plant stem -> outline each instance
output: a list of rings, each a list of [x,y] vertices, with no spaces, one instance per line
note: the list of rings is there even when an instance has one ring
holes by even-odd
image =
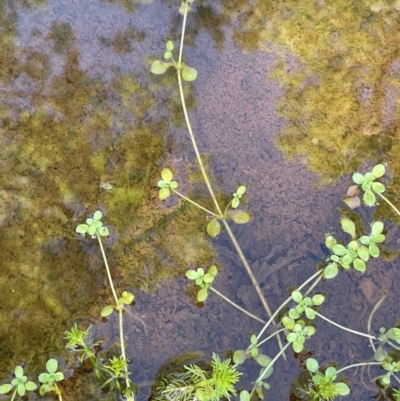
[[[268,370],[269,368],[273,366],[276,361],[284,352],[291,344],[292,343],[287,343],[279,352],[271,361],[268,366],[263,369],[261,374],[260,375],[256,380],[255,383],[256,384],[261,381]],[[251,394],[253,394],[255,387],[253,387]]]
[[[268,337],[261,341],[262,342],[257,343],[257,346],[259,346],[265,343],[270,339],[276,335],[281,332],[283,332],[287,329],[285,328],[286,327],[282,328],[272,334]],[[251,347],[247,348],[250,349],[250,348]]]
[[[246,314],[256,320],[264,324],[266,323],[266,321],[256,316],[250,312],[241,307],[227,297],[211,286],[208,288],[218,295],[230,304],[242,312]]]
[[[178,68],[177,73],[180,95],[182,107],[190,138],[206,185],[217,211],[240,258],[245,268],[268,315],[271,316],[272,314],[271,310],[252,271],[250,266],[245,257],[230,227],[225,219],[212,187],[198,148],[187,111],[186,103],[183,91],[181,72],[180,68]],[[186,25],[188,7],[188,3],[186,0],[185,5],[182,30],[178,64],[180,67],[182,60],[182,55]],[[279,336],[278,339],[281,347],[282,345]],[[274,325],[276,323],[272,321]]]
[[[118,304],[118,299],[113,282],[110,271],[107,259],[101,239],[101,237],[97,231],[96,234],[101,250],[103,258],[106,268],[108,278],[117,309],[118,307],[119,321],[119,329],[120,339],[121,353],[123,360],[127,363],[125,348],[123,326],[123,315],[122,317],[123,312],[122,308]],[[128,375],[128,370],[127,365],[125,365],[126,381],[126,387],[129,388],[130,386],[130,381]],[[131,394],[128,398],[128,400],[134,400],[134,396]]]
[[[378,365],[382,364],[380,363],[382,362],[360,362],[362,363],[358,363],[350,365],[349,365],[338,370],[337,373],[338,374],[348,369],[361,366]]]
[[[106,256],[101,239],[100,233],[96,232],[96,235],[99,243],[106,269],[109,282],[111,289],[115,302],[116,305],[118,305],[118,300],[111,275],[108,263]]]
[[[350,329],[339,324],[327,318],[316,311],[314,311],[316,315],[330,323],[335,326],[340,328],[344,330],[360,336],[363,336],[373,340],[378,340],[376,337],[368,334],[356,331],[357,330]]]
[[[219,216],[211,211],[207,209],[199,204],[190,199],[174,189],[170,188],[172,191],[182,198],[199,208],[203,210],[207,213],[217,218],[219,218]]]
[[[371,334],[371,330],[372,320],[375,313],[378,309],[386,297],[386,294],[384,294],[376,304],[372,310],[368,318],[367,325],[367,332]],[[376,348],[371,338],[369,341],[370,341],[371,348],[373,349],[374,353],[376,352]]]
[[[378,194],[379,196],[387,202],[398,215],[400,215],[400,211],[395,207],[393,203],[392,203],[383,195],[379,193]]]
[[[11,401],[14,401],[15,396],[17,392],[17,389],[15,389],[13,393]]]

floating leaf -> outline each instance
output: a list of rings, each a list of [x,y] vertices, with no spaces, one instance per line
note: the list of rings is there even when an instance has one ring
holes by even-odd
[[[263,367],[267,367],[270,363],[272,359],[266,355],[264,354],[258,354],[255,359],[258,364]]]
[[[102,212],[98,210],[94,213],[93,219],[94,217],[94,220],[101,220],[102,216]]]
[[[336,383],[335,388],[336,386],[336,390],[338,394],[339,395],[348,395],[350,392],[350,388],[345,383],[339,382],[340,383]]]
[[[351,235],[351,236],[354,240],[356,237],[355,225],[353,221],[347,218],[343,218],[341,221],[341,224],[343,231]]]
[[[164,181],[169,182],[172,180],[173,176],[173,175],[172,171],[168,168],[164,168],[161,173],[161,176]]]
[[[243,350],[236,350],[233,355],[233,362],[236,364],[240,364],[244,363],[244,362],[246,358],[246,352]]]
[[[365,202],[368,206],[373,206],[375,204],[376,200],[376,198],[374,194],[371,190],[367,190],[364,194],[363,198]]]
[[[109,235],[109,231],[107,227],[101,227],[98,229],[98,233],[101,235],[99,236],[107,236]]]
[[[251,220],[251,216],[249,212],[241,210],[229,210],[228,213],[229,217],[237,224],[245,224]]]
[[[327,265],[324,270],[324,278],[327,279],[331,279],[335,277],[338,273],[338,268],[336,263],[331,263]]]
[[[183,65],[182,72],[182,77],[185,81],[189,82],[194,81],[197,77],[197,70],[186,65]]]
[[[240,204],[240,200],[238,198],[234,198],[232,201],[231,205],[233,209],[236,209]]]
[[[101,311],[101,316],[104,317],[108,316],[112,313],[114,309],[112,305],[108,305],[104,307]]]
[[[303,299],[302,295],[299,291],[295,290],[293,290],[291,295],[293,300],[297,303],[301,302],[302,298]]]
[[[353,181],[357,184],[360,185],[362,184],[364,180],[364,176],[359,173],[354,173],[352,177]]]
[[[319,370],[319,364],[317,360],[313,358],[309,358],[306,360],[306,364],[307,370],[313,373]]]
[[[170,52],[174,49],[174,45],[172,41],[167,41],[166,46],[167,51],[171,51]]]
[[[374,236],[375,235],[382,233],[382,232],[384,228],[384,224],[381,222],[374,222],[372,225],[371,232]]]
[[[320,304],[321,306],[324,301],[325,297],[321,294],[317,294],[313,296],[312,301],[313,305],[319,306]]]
[[[250,395],[248,391],[245,390],[240,392],[240,401],[250,401]]]
[[[358,258],[356,258],[355,260],[354,258],[353,264],[355,269],[360,272],[364,272],[366,269],[366,265],[364,261]]]
[[[173,63],[171,62],[165,62],[158,60],[156,60],[152,63],[150,71],[154,74],[160,75],[165,73],[167,69],[171,66],[173,66]]]
[[[333,246],[335,246],[337,243],[336,239],[333,236],[329,235],[328,235],[325,240],[325,244],[328,249],[331,250],[332,250]]]
[[[372,244],[370,245],[369,246],[368,251],[371,256],[375,258],[380,256],[380,251],[378,247],[379,246],[377,246],[373,244]]]
[[[170,189],[168,188],[161,188],[159,192],[159,198],[160,200],[164,200],[168,198],[170,195]]]
[[[373,182],[371,186],[371,187],[374,192],[379,194],[385,192],[385,186],[381,183],[377,182]]]
[[[206,227],[207,232],[210,236],[214,238],[218,236],[221,230],[221,226],[219,222],[216,218],[213,218],[207,225],[207,229]]]
[[[86,224],[81,224],[76,227],[76,232],[82,234],[86,234],[88,232],[89,226]]]
[[[13,386],[10,384],[4,384],[0,386],[0,394],[6,394],[12,390]]]
[[[372,170],[372,174],[377,178],[382,177],[385,173],[385,166],[383,164],[379,164],[375,166],[374,166]]]
[[[208,292],[206,288],[202,288],[197,294],[197,300],[200,302],[202,302],[206,300],[208,296]]]
[[[346,249],[343,245],[339,244],[335,244],[332,249],[335,254],[339,256],[342,256],[346,254]]]
[[[196,280],[197,278],[197,272],[193,270],[190,270],[186,271],[186,277],[191,280]]]

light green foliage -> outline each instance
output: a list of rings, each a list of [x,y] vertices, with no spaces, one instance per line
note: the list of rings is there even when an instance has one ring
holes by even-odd
[[[342,218],[341,220],[341,224],[343,231],[351,235],[352,239],[356,239],[356,234],[355,225],[353,221],[347,218]]]
[[[157,393],[155,399],[158,401],[162,401],[174,399],[176,401],[192,401],[196,400],[203,401],[218,401],[222,398],[230,399],[235,392],[234,384],[238,381],[241,374],[232,363],[230,359],[222,361],[217,354],[213,354],[211,364],[211,370],[206,370],[193,364],[184,367],[185,371],[171,374],[163,381],[163,385],[157,388]]]
[[[183,62],[179,63],[174,60],[173,54],[174,46],[172,41],[167,41],[165,50],[164,55],[164,60],[172,60],[168,61],[155,60],[152,64],[150,70],[153,74],[160,75],[164,74],[171,65],[181,72],[182,77],[185,81],[189,82],[194,81],[197,77],[197,70],[187,65]]]
[[[233,209],[235,209],[239,206],[240,202],[240,200],[246,191],[246,187],[243,185],[242,185],[237,188],[236,192],[233,193],[233,198],[231,202],[231,205]]]
[[[39,390],[40,394],[43,395],[48,392],[54,391],[58,394],[62,391],[57,384],[57,382],[64,380],[64,374],[61,372],[57,372],[58,368],[58,362],[55,358],[50,358],[46,363],[46,368],[47,372],[41,373],[38,378],[42,384]]]
[[[91,326],[87,327],[87,329],[80,329],[76,323],[75,323],[71,330],[64,332],[64,339],[67,340],[66,348],[71,350],[77,354],[81,364],[86,358],[90,358],[95,367],[97,366],[95,359],[95,353],[93,350],[93,348],[101,343],[101,341],[95,342],[91,341],[89,334]]]
[[[372,172],[367,172],[364,176],[359,173],[355,173],[352,178],[354,182],[358,185],[360,185],[364,192],[363,199],[365,203],[369,206],[373,206],[376,202],[376,198],[375,194],[380,194],[385,191],[385,187],[382,183],[374,181],[383,176],[385,172],[385,168],[383,164],[378,164],[373,167]]]
[[[228,210],[227,214],[227,218],[228,217],[233,220],[236,224],[244,224],[248,223],[251,219],[251,215],[248,211],[242,210]]]
[[[199,268],[196,270],[189,270],[185,273],[187,278],[194,281],[196,285],[197,285],[201,288],[197,294],[197,298],[198,302],[203,302],[207,299],[208,295],[208,289],[211,284],[214,280],[218,272],[218,271],[215,265],[211,265],[206,274],[203,268]]]
[[[109,231],[107,227],[104,227],[102,221],[101,222],[102,215],[101,211],[97,210],[94,214],[92,219],[91,217],[86,220],[86,224],[81,224],[76,227],[76,232],[81,234],[85,234],[87,233],[93,237],[95,237],[97,232],[100,236],[107,236],[109,235]]]
[[[120,392],[121,390],[121,385],[119,381],[124,380],[129,378],[129,374],[127,367],[127,363],[125,359],[121,355],[117,356],[113,356],[113,358],[109,360],[109,364],[102,367],[102,370],[111,377],[103,383],[102,388],[110,384],[112,388],[113,387],[117,387]]]
[[[21,398],[26,394],[26,391],[32,391],[36,389],[37,385],[33,382],[28,380],[26,375],[24,375],[24,369],[20,366],[16,366],[14,373],[15,378],[11,380],[11,383],[4,384],[0,386],[0,394],[6,394],[12,390],[14,391],[12,398],[13,400],[17,392]]]
[[[323,303],[325,298],[323,295],[319,294],[314,295],[313,298],[307,297],[303,298],[302,294],[296,290],[292,292],[292,298],[297,304],[295,308],[291,308],[288,313],[288,316],[293,319],[299,319],[302,313],[305,313],[308,319],[315,319],[315,312],[312,306],[319,306]]]
[[[374,355],[374,359],[379,362],[383,361],[388,357],[388,353],[384,346],[389,340],[393,340],[400,344],[400,329],[398,328],[390,328],[386,333],[386,329],[382,326],[379,330],[379,346],[378,346]]]
[[[335,380],[337,376],[337,370],[333,367],[329,367],[326,369],[324,374],[319,372],[319,366],[318,361],[313,358],[307,358],[306,366],[311,375],[311,380],[310,384],[305,392],[310,398],[309,399],[317,401],[327,401],[332,400],[338,396],[342,395],[342,396],[350,394],[350,389],[346,384],[341,382],[335,384]]]
[[[304,344],[306,339],[310,338],[315,332],[315,328],[311,326],[306,326],[304,320],[298,320],[296,321],[288,316],[284,316],[282,320],[282,324],[291,332],[287,334],[286,338],[288,342],[292,343],[292,347],[295,352],[300,353],[304,348]]]
[[[110,315],[114,310],[114,309],[119,310],[124,310],[124,305],[128,305],[132,303],[134,300],[134,294],[131,293],[126,291],[123,291],[122,295],[118,300],[118,305],[106,305],[106,306],[102,308],[101,313],[100,313],[102,317],[106,317]]]
[[[159,180],[157,185],[160,188],[159,193],[159,197],[162,201],[163,200],[167,199],[170,195],[171,193],[171,189],[175,189],[179,186],[177,182],[172,180],[173,178],[173,174],[171,170],[167,168],[164,168],[161,174],[162,180]]]
[[[387,373],[378,377],[380,384],[384,387],[382,388],[387,388],[390,384],[391,380],[391,376],[399,372],[400,370],[400,360],[399,362],[393,361],[392,357],[387,356],[381,365],[382,368],[387,371]]]
[[[212,237],[214,238],[218,236],[221,230],[221,225],[218,220],[217,218],[212,218],[207,225],[206,229],[208,234]]]
[[[371,256],[375,258],[375,257],[379,257],[380,253],[380,251],[377,245],[377,244],[381,243],[385,241],[385,235],[381,233],[383,232],[384,226],[382,222],[374,222],[371,227],[371,234],[368,236],[363,236],[360,238],[360,242],[365,245],[368,246],[368,251]]]

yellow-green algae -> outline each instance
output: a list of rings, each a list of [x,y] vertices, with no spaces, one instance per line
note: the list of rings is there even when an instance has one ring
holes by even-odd
[[[290,0],[283,2],[261,0],[246,6],[242,0],[232,0],[223,4],[228,10],[241,10],[237,17],[238,23],[235,32],[236,40],[244,47],[250,49],[258,47],[280,49],[280,55],[272,75],[284,86],[285,94],[280,100],[278,106],[282,116],[286,117],[287,125],[278,138],[278,146],[290,157],[300,154],[304,154],[311,169],[321,174],[323,182],[329,182],[344,173],[354,171],[367,159],[388,161],[395,179],[392,188],[397,187],[400,165],[398,160],[399,126],[399,66],[395,64],[399,59],[400,22],[399,17],[400,1],[374,0],[355,1],[309,0],[301,2]]]
[[[104,221],[110,228],[112,237],[104,243],[117,286],[124,290],[128,285],[150,290],[162,279],[180,275],[189,263],[210,263],[214,252],[204,230],[203,214],[183,203],[172,209],[160,206],[156,185],[162,167],[165,163],[166,135],[169,124],[167,118],[148,112],[157,105],[153,95],[132,73],[120,76],[108,85],[87,75],[79,66],[80,55],[74,46],[73,32],[64,24],[53,24],[52,33],[47,38],[49,45],[65,62],[63,73],[52,79],[47,55],[23,49],[17,51],[26,57],[23,62],[9,55],[17,54],[10,44],[7,58],[0,54],[1,80],[8,85],[0,112],[0,250],[3,290],[0,297],[0,335],[2,346],[0,350],[0,373],[3,378],[21,361],[43,363],[62,342],[62,334],[78,318],[97,317],[101,308],[109,302],[110,294],[105,283],[105,271],[96,241],[90,239],[80,240],[75,233],[75,226],[100,207],[105,213]],[[24,72],[35,84],[24,90],[12,88],[15,71]],[[12,44],[15,31],[2,30],[0,34],[0,42]],[[146,118],[148,113],[154,117]]]

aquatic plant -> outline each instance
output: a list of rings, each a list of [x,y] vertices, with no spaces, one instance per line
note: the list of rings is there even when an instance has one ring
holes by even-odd
[[[213,352],[210,370],[206,369],[194,364],[185,365],[183,371],[173,373],[163,380],[163,385],[157,388],[154,399],[158,401],[172,400],[185,401],[197,400],[204,401],[218,401],[221,399],[230,399],[236,392],[234,384],[239,380],[241,373],[237,371],[236,366],[228,359],[222,361],[218,355]]]
[[[54,392],[57,394],[59,401],[62,401],[62,391],[60,387],[57,383],[64,380],[64,374],[58,371],[58,362],[55,358],[50,358],[46,363],[46,368],[47,372],[44,372],[39,375],[38,380],[42,383],[39,389],[39,394],[43,395],[49,392]]]
[[[35,390],[37,388],[37,384],[33,382],[28,380],[26,375],[24,373],[24,369],[20,366],[16,366],[14,372],[15,378],[10,381],[12,382],[5,384],[0,385],[0,394],[6,394],[13,390],[11,401],[13,401],[17,394],[21,397],[25,396],[26,392]]]

